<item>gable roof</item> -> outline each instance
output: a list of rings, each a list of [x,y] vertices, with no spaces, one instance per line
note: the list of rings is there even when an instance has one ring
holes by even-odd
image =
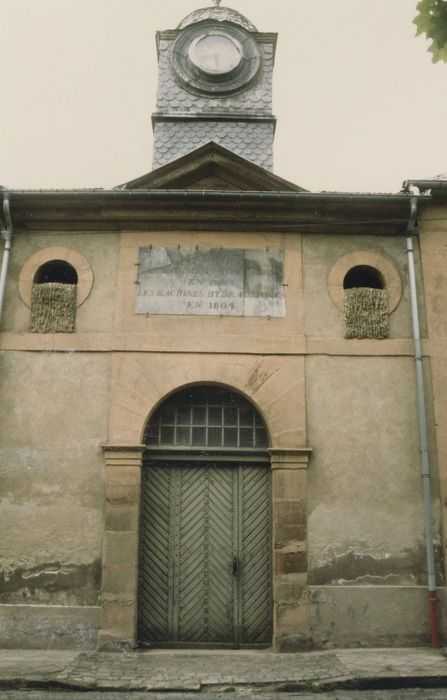
[[[189,153],[138,178],[121,185],[115,189],[136,190],[163,190],[176,189],[217,191],[215,190],[244,191],[306,192],[306,190],[237,155],[212,141]]]

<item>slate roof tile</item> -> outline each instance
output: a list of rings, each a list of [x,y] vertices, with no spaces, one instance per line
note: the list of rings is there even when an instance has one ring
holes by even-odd
[[[233,23],[245,28],[247,31],[256,32],[257,30],[254,24],[244,16],[237,11],[227,7],[208,7],[196,10],[191,13],[180,22],[177,29],[182,29],[190,25],[201,21],[210,20],[222,22],[225,21]]]
[[[182,122],[160,122],[155,125],[154,136],[154,148],[153,169],[166,164],[211,141],[218,143],[237,154],[256,164],[269,170],[273,168],[273,155],[272,151],[273,135],[272,123],[208,122],[201,121],[188,123]]]

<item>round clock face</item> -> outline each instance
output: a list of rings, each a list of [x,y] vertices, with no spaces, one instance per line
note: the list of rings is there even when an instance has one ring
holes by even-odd
[[[197,38],[191,43],[188,54],[191,61],[195,66],[205,73],[212,75],[222,75],[227,74],[237,68],[242,58],[242,50],[236,41],[226,35],[214,33],[211,33]]]
[[[208,21],[195,25],[187,26],[179,32],[170,48],[170,64],[174,77],[181,86],[192,93],[217,97],[242,91],[246,89],[258,79],[263,67],[262,54],[255,38],[244,28],[230,24],[221,27],[216,21]]]

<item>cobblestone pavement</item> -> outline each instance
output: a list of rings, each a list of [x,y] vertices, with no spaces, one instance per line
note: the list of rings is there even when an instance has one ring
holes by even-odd
[[[276,686],[279,691],[284,686],[303,685],[316,682],[321,683],[342,679],[377,676],[383,677],[406,676],[447,676],[447,660],[438,652],[426,649],[411,650],[343,650],[295,654],[276,654],[270,651],[161,651],[108,653],[102,652],[80,654],[63,672],[57,675],[58,680],[68,682],[72,685],[95,687],[158,690],[196,690],[213,687],[217,690],[221,686]]]
[[[243,651],[225,652],[216,652],[152,651],[136,653],[110,653],[100,652],[82,655],[62,673],[58,674],[58,679],[69,681],[73,684],[91,684],[97,687],[131,688],[150,690],[198,690],[202,687],[254,684],[286,684],[299,680],[308,681],[346,675],[347,669],[333,653],[306,654],[305,660],[301,655],[280,655],[269,652],[247,652]]]
[[[447,660],[441,651],[429,649],[363,649],[359,650],[341,650],[292,654],[276,654],[270,651],[235,651],[159,650],[126,652],[85,652],[23,651],[3,650],[0,654],[0,693],[10,689],[47,683],[54,688],[80,690],[150,690],[153,694],[164,691],[177,692],[188,691],[188,699],[197,691],[232,692],[286,691],[290,693],[314,690],[323,691],[335,688],[354,688],[371,687],[371,679],[383,685],[373,687],[396,687],[396,683],[416,687],[418,678],[430,685],[431,680],[447,684]],[[442,697],[447,699],[447,688]]]
[[[171,694],[146,693],[122,691],[112,692],[88,692],[34,691],[0,691],[0,700],[150,700],[228,700],[228,694],[195,693]],[[335,691],[330,693],[314,694],[305,693],[301,694],[277,694],[267,693],[260,695],[250,695],[250,700],[446,700],[446,691],[433,689],[414,689],[412,690],[364,691]],[[247,696],[236,693],[229,696],[234,700],[241,698],[245,700]]]

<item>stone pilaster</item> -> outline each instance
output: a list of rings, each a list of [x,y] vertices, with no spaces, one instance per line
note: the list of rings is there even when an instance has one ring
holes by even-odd
[[[102,648],[120,648],[124,646],[135,646],[137,639],[138,557],[139,523],[142,460],[144,449],[143,445],[129,446],[103,445],[105,461],[105,527],[103,549],[102,593],[101,600],[102,609],[99,641]]]
[[[273,516],[273,607],[274,647],[276,651],[297,651],[310,647],[310,627],[306,541],[307,527],[306,483],[308,461],[311,450],[307,448],[295,449],[271,449]]]

